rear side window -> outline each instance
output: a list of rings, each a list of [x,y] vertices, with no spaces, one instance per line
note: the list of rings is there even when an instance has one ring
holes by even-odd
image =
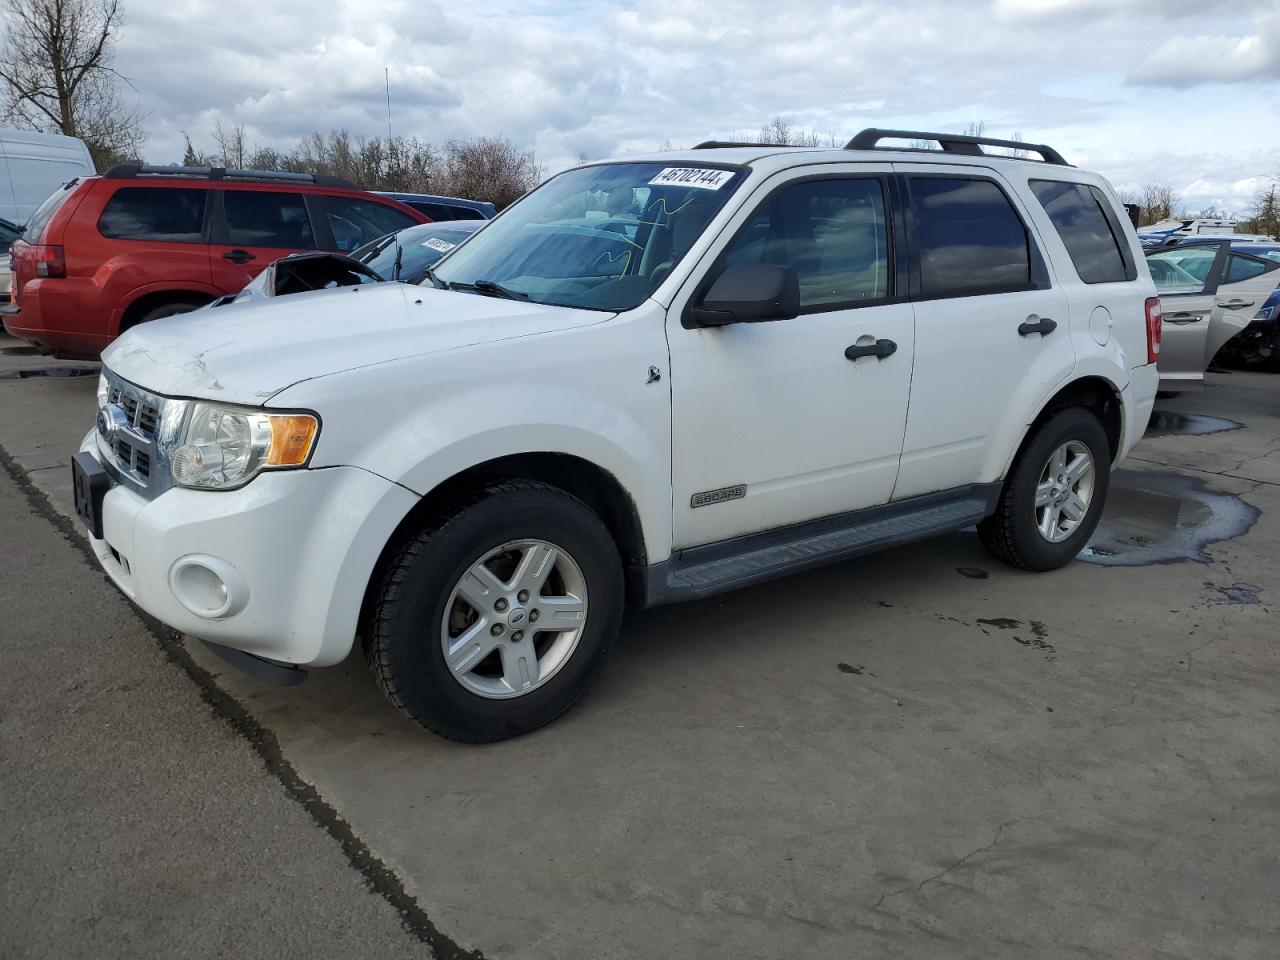
[[[1119,241],[1105,212],[1105,200],[1096,189],[1083,184],[1032,179],[1029,185],[1048,215],[1064,244],[1081,280],[1088,284],[1128,281],[1136,278],[1136,270],[1129,270]]]
[[[98,228],[102,236],[112,239],[158,241],[176,243],[203,243],[203,229],[208,192],[204,190],[148,187],[124,187],[116,191],[109,200],[98,222]]]
[[[1232,255],[1229,262],[1225,283],[1233,283],[1253,278],[1260,275],[1267,270],[1269,265],[1255,259],[1237,255]]]
[[[926,297],[966,296],[1033,289],[1031,248],[1026,228],[1003,191],[992,181],[954,177],[911,177],[910,186],[920,270],[921,296]]]
[[[403,212],[378,202],[356,198],[327,196],[319,198],[320,207],[332,233],[336,249],[346,253],[389,233],[414,225],[418,222]]]
[[[48,224],[58,210],[75,192],[79,181],[73,179],[57,189],[40,205],[25,226],[21,235],[22,239],[31,244],[39,244],[43,233]]]
[[[889,294],[889,256],[884,187],[879,179],[835,179],[804,181],[783,188],[767,199],[730,245],[723,256],[725,265],[767,263],[790,267],[798,276],[802,311],[812,312],[837,309],[885,299]]]
[[[229,190],[225,192],[225,217],[228,230],[228,243],[233,245],[301,250],[314,249],[316,244],[305,201],[301,194],[269,191]]]

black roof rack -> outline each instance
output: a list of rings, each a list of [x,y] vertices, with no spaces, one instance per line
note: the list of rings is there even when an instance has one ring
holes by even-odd
[[[110,168],[104,175],[107,179],[120,179],[173,177],[183,179],[258,181],[285,183],[300,183],[360,190],[358,186],[342,177],[291,172],[231,169],[220,167],[201,167],[119,164]]]
[[[879,141],[886,139],[929,140],[938,142],[943,152],[975,156],[990,156],[980,147],[991,146],[1039,153],[1044,163],[1068,166],[1064,158],[1054,148],[1041,144],[1035,144],[1018,141],[945,133],[869,128],[863,130],[847,143],[845,150],[870,150],[878,148]]]
[[[696,145],[691,149],[697,150],[706,149],[747,147],[755,148],[766,147],[788,147],[794,145],[786,144],[768,144],[756,142],[707,140]]]

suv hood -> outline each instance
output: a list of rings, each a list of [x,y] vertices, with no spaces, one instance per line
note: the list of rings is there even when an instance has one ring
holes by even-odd
[[[298,294],[262,302],[232,304],[154,321],[128,331],[103,353],[103,364],[123,378],[157,394],[257,405],[296,383],[378,363],[603,322],[609,314],[394,283],[383,283]]]

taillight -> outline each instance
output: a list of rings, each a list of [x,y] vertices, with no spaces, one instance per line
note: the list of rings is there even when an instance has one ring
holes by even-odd
[[[32,247],[35,261],[35,276],[41,278],[66,278],[66,264],[63,245],[38,245]]]
[[[1156,363],[1159,359],[1160,351],[1162,324],[1162,311],[1159,298],[1148,298],[1145,303],[1148,364]]]

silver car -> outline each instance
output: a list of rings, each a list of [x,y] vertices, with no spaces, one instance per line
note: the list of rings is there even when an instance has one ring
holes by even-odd
[[[13,241],[22,233],[20,228],[6,220],[0,218],[0,305],[8,303],[10,299],[10,293],[12,278],[9,249]]]
[[[1204,372],[1220,349],[1245,328],[1280,282],[1280,262],[1233,250],[1230,238],[1222,241],[1181,245],[1149,251],[1146,258],[1160,296],[1163,315],[1163,330],[1159,366],[1161,391],[1195,390],[1203,385]]]

